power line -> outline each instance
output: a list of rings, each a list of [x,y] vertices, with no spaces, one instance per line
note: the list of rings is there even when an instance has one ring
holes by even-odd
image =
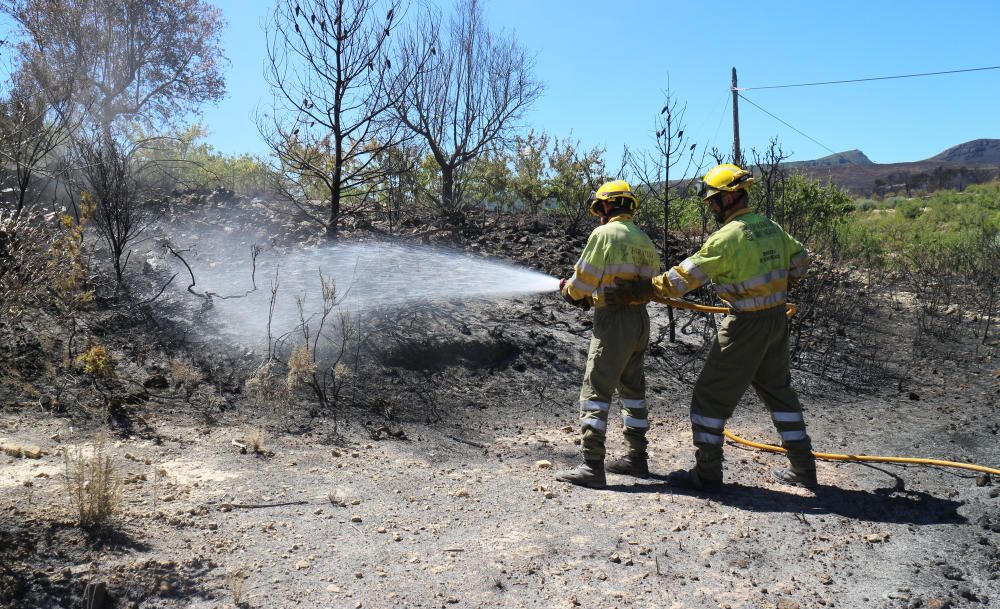
[[[1000,69],[1000,65],[994,66],[934,72],[930,72],[900,75],[843,80],[790,84],[766,86],[754,87],[741,87],[735,88],[737,92],[743,91],[801,87],[851,83],[896,79],[941,75],[991,70]]]
[[[750,100],[737,91],[737,95],[742,99],[791,129],[834,155],[838,156],[842,156],[841,154],[834,151],[820,142],[801,131],[762,107]]]
[[[727,91],[724,104],[715,132],[713,133],[712,140],[715,140],[716,136],[717,136],[722,123],[726,116],[726,113],[729,107],[731,95]]]

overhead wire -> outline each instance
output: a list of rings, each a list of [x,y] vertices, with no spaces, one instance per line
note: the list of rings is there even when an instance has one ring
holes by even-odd
[[[742,99],[776,120],[829,152],[833,155],[841,156],[841,153],[836,152],[820,142],[762,107],[758,104],[749,99],[737,91],[737,95]]]
[[[789,84],[752,87],[738,87],[734,89],[738,92],[742,91],[789,88],[865,82],[931,76],[994,70],[1000,69],[1000,65],[996,66],[991,66],[943,71],[918,73],[910,74],[875,77],[829,81]]]
[[[841,156],[841,155],[805,133],[754,102],[741,93],[745,91],[817,86],[878,81],[955,74],[994,70],[1000,69],[1000,65],[972,68],[907,74],[828,81],[749,87],[732,87],[731,91],[735,93],[745,101],[794,131],[834,155]]]
[[[715,132],[713,134],[712,140],[715,140],[721,127],[723,120],[724,120],[729,106],[731,95],[727,92],[725,97],[725,101],[723,107]]]

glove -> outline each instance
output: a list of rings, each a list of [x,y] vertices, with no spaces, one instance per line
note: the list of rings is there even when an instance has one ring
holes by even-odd
[[[585,311],[589,311],[590,307],[590,301],[587,297],[580,299],[574,299],[565,288],[568,279],[563,278],[560,279],[559,288],[560,293],[566,302]]]
[[[654,294],[654,289],[650,278],[629,280],[616,279],[614,286],[606,288],[604,294],[604,298],[607,305],[611,306],[620,307],[638,304],[645,304],[651,301]]]

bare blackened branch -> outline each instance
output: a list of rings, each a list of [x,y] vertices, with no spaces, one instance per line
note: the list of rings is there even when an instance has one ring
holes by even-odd
[[[461,223],[464,218],[462,195],[464,190],[466,164],[492,148],[507,146],[512,134],[512,129],[531,103],[541,94],[542,84],[532,76],[533,61],[513,37],[491,32],[486,26],[478,0],[462,0],[458,4],[446,37],[442,35],[438,15],[426,16],[406,34],[401,50],[405,70],[416,70],[418,59],[430,52],[432,56],[423,71],[411,73],[400,81],[408,83],[396,105],[397,116],[424,142],[440,171],[441,193],[436,204],[446,219]]]
[[[344,205],[351,199],[362,199],[383,182],[386,167],[378,162],[382,154],[410,137],[390,111],[407,84],[403,79],[414,77],[410,71],[398,69],[401,63],[394,55],[391,42],[405,8],[401,0],[279,0],[268,27],[267,79],[275,94],[272,114],[259,117],[258,128],[278,160],[279,170],[284,179],[283,194],[309,219],[320,224],[331,238],[336,237],[342,216],[356,213],[358,209]]]

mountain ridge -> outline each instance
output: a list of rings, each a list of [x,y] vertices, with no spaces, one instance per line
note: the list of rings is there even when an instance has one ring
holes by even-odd
[[[924,160],[892,163],[874,163],[860,150],[851,150],[808,161],[795,161],[783,163],[783,167],[793,172],[817,179],[829,180],[854,194],[868,196],[903,192],[908,195],[915,191],[929,191],[952,188],[961,190],[970,184],[989,181],[1000,175],[1000,139],[987,139],[983,138],[961,143]]]

